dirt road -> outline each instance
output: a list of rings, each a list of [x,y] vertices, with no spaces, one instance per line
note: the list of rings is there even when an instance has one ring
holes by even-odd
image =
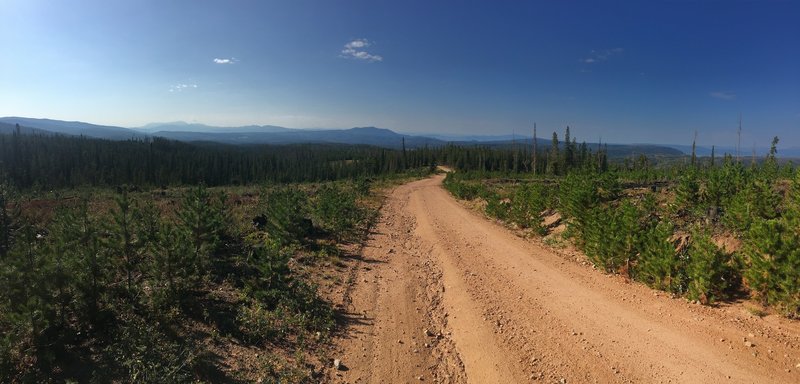
[[[348,310],[346,337],[339,340],[333,354],[346,368],[328,371],[329,382],[370,383],[440,382],[445,383],[520,383],[525,382],[576,383],[800,383],[800,324],[772,315],[761,318],[751,314],[740,304],[727,304],[714,308],[694,304],[592,269],[577,252],[553,249],[536,240],[523,239],[501,226],[464,207],[441,188],[442,175],[397,187],[386,200],[381,219],[363,252],[363,259],[352,280],[353,286],[343,305]]]

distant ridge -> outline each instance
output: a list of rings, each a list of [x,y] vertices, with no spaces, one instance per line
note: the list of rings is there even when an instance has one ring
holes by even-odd
[[[261,126],[257,125],[253,125],[233,127],[220,127],[194,123],[180,122],[160,123],[151,123],[138,128],[133,128],[134,130],[150,134],[161,132],[195,132],[218,133],[243,132],[282,132],[293,131],[293,129],[276,126],[266,125]]]
[[[346,129],[296,129],[267,125],[253,125],[233,127],[223,127],[183,122],[152,123],[138,128],[128,128],[90,124],[84,122],[16,117],[1,117],[0,122],[0,133],[12,133],[15,123],[24,128],[23,133],[82,135],[88,137],[115,140],[142,139],[150,137],[158,137],[187,142],[212,142],[236,145],[322,143],[356,145],[367,145],[397,149],[404,147],[408,149],[421,148],[425,146],[441,146],[450,143],[458,145],[481,145],[491,147],[500,147],[516,145],[521,148],[532,143],[530,137],[511,135],[488,136],[482,135],[445,135],[427,134],[411,135],[398,133],[389,129],[374,127],[358,127]],[[644,144],[608,144],[609,157],[622,157],[641,154],[651,156],[683,156],[685,152],[671,146]],[[538,139],[539,148],[550,146],[550,139]],[[587,143],[592,150],[596,150],[597,144]]]
[[[413,136],[399,134],[390,130],[372,127],[360,127],[358,128],[323,130],[289,129],[276,132],[261,132],[257,131],[247,132],[162,132],[157,132],[153,135],[183,141],[208,141],[240,145],[263,144],[325,143],[363,145],[370,145],[389,148],[402,148],[404,139],[407,148],[417,148],[425,146],[434,146],[445,145],[443,141],[422,136]]]
[[[145,134],[129,129],[120,127],[96,125],[83,122],[71,121],[65,121],[46,119],[42,119],[18,117],[2,117],[0,122],[13,125],[18,124],[21,126],[57,133],[72,135],[81,135],[91,137],[115,140],[124,140],[134,138],[142,138],[147,136]]]

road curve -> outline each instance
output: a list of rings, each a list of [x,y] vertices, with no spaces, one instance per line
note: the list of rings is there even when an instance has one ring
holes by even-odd
[[[580,262],[586,258],[574,251],[553,249],[536,240],[522,239],[509,230],[462,206],[441,187],[443,176],[407,183],[393,190],[382,209],[381,218],[366,245],[344,301],[346,334],[337,340],[332,355],[344,363],[343,370],[328,370],[326,381],[340,383],[402,383],[406,382],[487,383],[559,382],[582,383],[800,383],[800,324],[772,315],[761,318],[748,313],[741,304],[732,303],[713,308],[691,304],[618,277],[606,275]]]

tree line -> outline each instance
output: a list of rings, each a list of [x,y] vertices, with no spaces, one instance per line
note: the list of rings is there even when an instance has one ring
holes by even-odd
[[[389,175],[438,164],[448,164],[463,170],[478,170],[486,172],[506,172],[562,175],[576,169],[608,170],[608,152],[600,147],[593,150],[586,143],[578,144],[567,128],[562,142],[554,131],[550,147],[534,148],[526,145],[493,147],[482,145],[450,145],[398,150],[359,145],[310,144],[237,146],[212,143],[186,143],[160,138],[118,141],[59,135],[14,134],[0,134],[0,176],[9,184],[24,190],[42,190],[88,186],[116,186],[124,184],[155,187],[204,184],[210,186],[259,184],[265,182],[283,183],[324,181]]]
[[[265,182],[285,183],[323,181],[393,174],[433,163],[428,150],[403,151],[364,146],[313,144],[236,146],[212,143],[185,143],[159,138],[139,140],[114,141],[71,136],[24,134],[0,135],[0,174],[10,184],[22,189],[72,188],[82,186],[115,186],[125,184],[142,186],[194,185],[201,183],[210,186],[259,184]]]

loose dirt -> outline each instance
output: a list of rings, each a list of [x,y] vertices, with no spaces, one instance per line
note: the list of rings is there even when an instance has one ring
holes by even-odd
[[[462,206],[441,188],[442,175],[406,184],[391,191],[379,221],[365,247],[344,302],[346,330],[330,354],[345,365],[339,370],[328,368],[325,380],[337,383],[521,383],[526,382],[573,383],[800,383],[800,324],[771,314],[763,318],[750,313],[742,303],[726,303],[716,307],[700,306],[590,268],[583,255],[568,249],[553,249],[534,239],[523,239],[507,229]]]

